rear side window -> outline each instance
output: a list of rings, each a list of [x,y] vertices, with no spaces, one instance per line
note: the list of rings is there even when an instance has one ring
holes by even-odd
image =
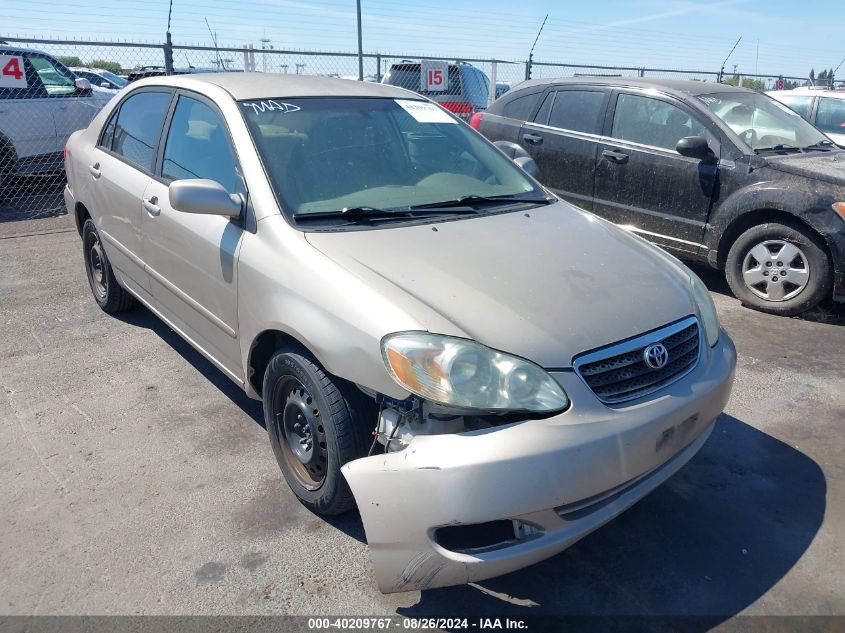
[[[819,100],[816,117],[816,126],[820,131],[836,134],[845,134],[845,99],[841,99],[822,97]]]
[[[169,180],[188,179],[209,179],[219,183],[230,192],[235,192],[237,175],[235,156],[224,126],[218,114],[206,104],[190,97],[180,96],[172,118],[165,146],[162,167],[162,177]]]
[[[549,126],[581,132],[596,134],[600,132],[600,120],[605,93],[598,91],[565,90],[556,92],[549,117]]]
[[[168,92],[145,91],[135,94],[122,103],[116,121],[111,149],[131,163],[147,171],[153,171],[155,161],[156,149],[171,96]]]
[[[502,106],[502,116],[515,119],[524,120],[528,120],[537,104],[542,93],[539,92],[526,95],[516,96],[512,98]]]
[[[681,138],[692,136],[704,136],[706,131],[691,116],[681,109],[667,102],[647,97],[622,93],[618,98],[613,121],[612,134],[614,138],[667,149],[674,149]]]
[[[796,96],[778,96],[777,100],[778,100],[786,105],[805,119],[809,120],[810,113],[813,97],[811,96]]]

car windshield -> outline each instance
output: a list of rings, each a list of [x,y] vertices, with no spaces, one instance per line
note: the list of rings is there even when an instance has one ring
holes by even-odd
[[[105,70],[98,71],[100,76],[106,79],[116,85],[120,87],[125,86],[128,82],[127,80],[109,71]]]
[[[729,93],[703,95],[698,98],[718,117],[726,124],[755,152],[760,153],[770,150],[783,150],[798,149],[816,145],[828,141],[826,137],[787,106],[763,94],[737,92]]]
[[[423,206],[443,203],[443,214],[457,201],[466,198],[465,208],[483,199],[476,211],[484,213],[506,204],[509,198],[546,202],[546,195],[511,161],[466,126],[432,103],[412,99],[362,98],[278,98],[240,102],[241,109],[274,190],[284,211],[297,219],[309,215],[355,210],[356,217],[367,212],[406,211]]]

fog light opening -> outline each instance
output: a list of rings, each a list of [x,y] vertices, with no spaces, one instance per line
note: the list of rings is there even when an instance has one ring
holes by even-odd
[[[434,533],[434,539],[436,543],[445,549],[459,553],[474,553],[502,549],[541,536],[544,531],[538,526],[517,520],[506,519],[476,524],[447,526],[436,529]]]

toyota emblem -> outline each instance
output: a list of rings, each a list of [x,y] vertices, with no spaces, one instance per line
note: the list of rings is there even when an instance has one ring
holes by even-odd
[[[648,367],[653,370],[659,370],[666,366],[669,359],[669,353],[665,346],[661,343],[655,343],[646,347],[643,352],[643,360]]]

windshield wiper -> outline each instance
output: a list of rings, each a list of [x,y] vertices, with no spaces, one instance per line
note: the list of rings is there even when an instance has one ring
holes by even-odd
[[[795,146],[783,144],[778,144],[771,147],[760,148],[756,148],[754,151],[758,153],[772,151],[791,151],[800,152],[802,148]]]
[[[335,210],[315,212],[298,212],[293,214],[293,218],[297,221],[303,221],[333,219],[342,219],[350,221],[408,218],[425,213],[425,209],[417,210],[413,207],[406,209],[381,209],[368,206],[347,207],[341,210]],[[455,209],[446,211],[452,213],[478,213],[473,209],[461,210]]]
[[[411,210],[422,209],[439,209],[455,207],[463,207],[497,205],[516,203],[551,204],[553,200],[546,198],[522,198],[511,195],[495,196],[489,196],[470,195],[455,199],[416,205],[410,207]]]
[[[825,139],[813,144],[801,148],[805,151],[826,151],[832,149],[834,144],[832,140]]]

